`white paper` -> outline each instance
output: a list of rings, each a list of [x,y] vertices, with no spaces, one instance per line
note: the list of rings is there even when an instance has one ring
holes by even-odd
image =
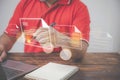
[[[66,80],[73,75],[73,74],[79,70],[79,68],[75,66],[66,65],[54,63],[51,62],[45,65],[30,73],[25,76],[25,78],[30,78],[38,80]]]

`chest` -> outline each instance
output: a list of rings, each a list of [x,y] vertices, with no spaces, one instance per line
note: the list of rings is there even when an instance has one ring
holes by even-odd
[[[31,4],[29,4],[24,11],[23,16],[25,18],[43,18],[47,23],[49,25],[54,22],[55,23],[59,25],[72,25],[73,16],[73,12],[74,11],[70,10],[69,6],[67,6],[53,5],[52,7],[48,8],[45,4],[36,2],[37,3]]]

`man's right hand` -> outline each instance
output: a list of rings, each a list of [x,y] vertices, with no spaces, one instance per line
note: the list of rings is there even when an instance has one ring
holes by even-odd
[[[55,46],[53,47],[56,47],[69,46],[70,41],[70,37],[65,35],[62,33],[61,33],[52,27],[49,28],[49,29],[41,27],[32,35],[36,38],[33,38],[41,44],[41,46],[43,46],[47,43],[51,43]]]
[[[7,52],[11,49],[17,38],[18,37],[11,37],[9,36],[5,33],[3,33],[0,37],[0,61],[1,63],[4,59],[5,61],[6,56],[7,58],[7,53],[5,52]]]
[[[1,44],[0,47],[0,62],[3,62],[3,59],[4,61],[7,56],[7,53],[5,51],[3,46]]]

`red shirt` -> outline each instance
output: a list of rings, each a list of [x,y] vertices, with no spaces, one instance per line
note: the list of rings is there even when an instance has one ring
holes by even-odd
[[[89,14],[86,6],[79,0],[59,0],[53,5],[49,8],[46,4],[47,3],[42,2],[39,0],[21,0],[19,4],[18,4],[12,17],[10,21],[9,22],[8,27],[7,27],[5,32],[10,36],[15,37],[16,37],[18,32],[21,31],[20,25],[21,26],[20,22],[21,18],[43,18],[46,22],[49,25],[54,22],[58,25],[74,25],[82,32],[82,36],[84,40],[89,41],[89,35],[90,29],[89,25],[90,23]],[[25,46],[24,51],[27,52],[43,52],[42,48],[34,46],[26,45]],[[23,29],[27,30],[34,27],[32,26],[37,24],[34,22],[29,22],[31,26],[30,28],[30,26]],[[14,24],[15,24],[19,27],[18,28],[10,26]],[[11,30],[11,28],[14,29],[14,34]],[[57,51],[60,49],[55,49],[55,51]],[[38,28],[38,27],[39,26],[35,27]],[[61,29],[60,31],[62,31]]]

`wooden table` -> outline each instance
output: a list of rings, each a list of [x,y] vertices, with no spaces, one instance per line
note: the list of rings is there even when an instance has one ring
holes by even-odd
[[[8,58],[13,60],[22,61],[27,63],[36,65],[41,66],[42,66],[47,63],[50,62],[54,62],[64,64],[71,65],[75,65],[79,67],[80,68],[79,72],[78,72],[69,79],[70,80],[120,80],[120,54],[114,53],[91,53],[86,54],[83,60],[78,62],[68,61],[64,61],[59,58],[59,54],[55,53],[49,55],[47,54],[20,54],[12,53],[11,55],[10,53]]]

